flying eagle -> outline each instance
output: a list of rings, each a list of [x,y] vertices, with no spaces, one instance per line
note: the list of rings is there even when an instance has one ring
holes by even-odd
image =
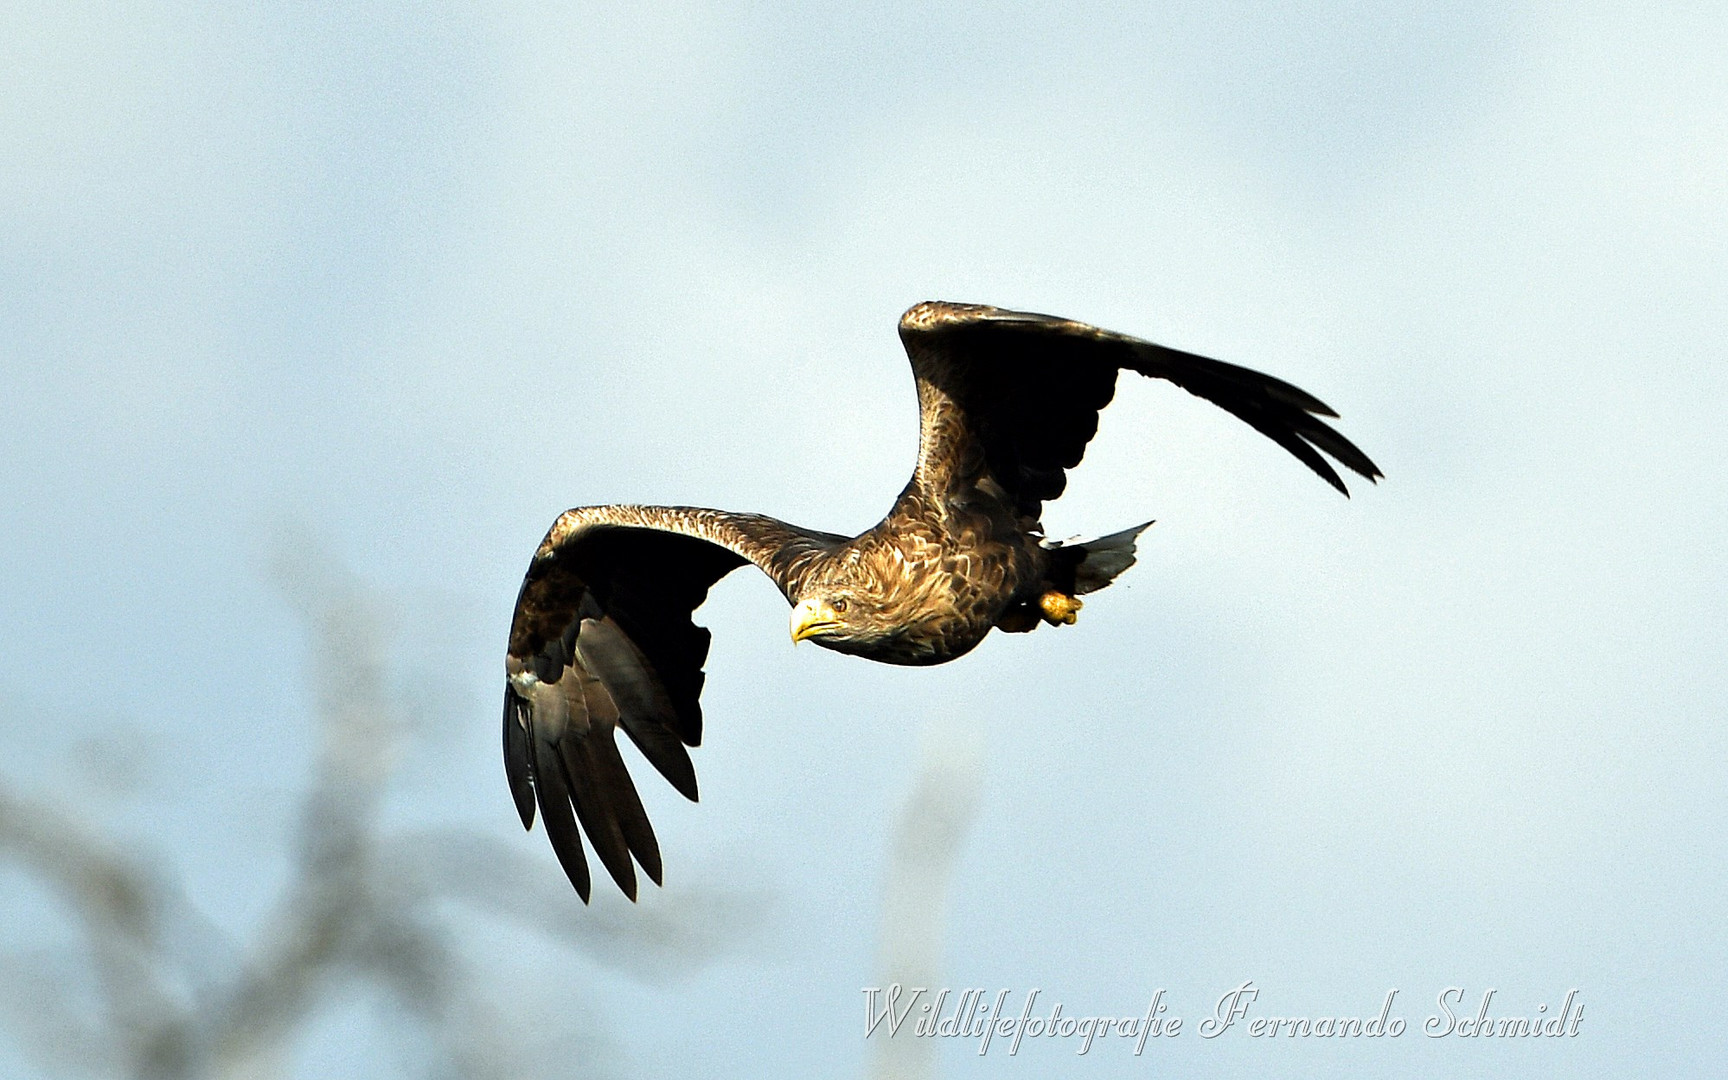
[[[748,562],[765,572],[792,605],[791,638],[889,664],[942,664],[972,650],[994,627],[1014,632],[1075,622],[1082,595],[1102,588],[1133,563],[1140,526],[1089,542],[1060,544],[1042,536],[1041,505],[1064,491],[1066,470],[1078,465],[1122,369],[1170,382],[1227,410],[1279,444],[1346,496],[1349,491],[1319,450],[1371,481],[1382,475],[1367,456],[1320,418],[1338,415],[1310,394],[1270,376],[1066,319],[981,306],[926,301],[905,312],[898,329],[912,366],[920,408],[919,451],[913,476],[883,521],[857,537],[807,530],[765,516],[697,508],[624,505],[579,507],[561,514],[537,549],[519,593],[509,638],[502,744],[508,781],[524,827],[532,828],[537,806],[558,859],[585,903],[592,887],[578,826],[617,885],[633,900],[638,886],[631,857],[657,885],[663,877],[658,844],[613,736],[621,726],[653,766],[685,797],[696,801],[698,788],[688,752],[702,737],[700,695],[711,634],[691,620],[715,581]]]

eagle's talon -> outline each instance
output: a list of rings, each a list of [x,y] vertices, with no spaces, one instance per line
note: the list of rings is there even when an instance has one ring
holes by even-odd
[[[1075,597],[1051,589],[1039,598],[1039,606],[1045,620],[1052,625],[1074,625],[1077,621],[1078,613],[1084,604]]]

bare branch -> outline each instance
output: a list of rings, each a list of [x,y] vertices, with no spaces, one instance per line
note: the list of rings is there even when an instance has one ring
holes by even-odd
[[[880,968],[883,986],[896,982],[908,987],[936,987],[939,980],[949,884],[976,810],[982,767],[982,749],[977,731],[938,721],[926,728],[918,774],[897,822],[885,888]],[[910,1028],[902,1028],[898,1039],[883,1031],[877,1036],[871,1074],[879,1080],[918,1080],[935,1075],[935,1040],[915,1037]]]
[[[545,1051],[546,1037],[525,1030],[522,1015],[493,1007],[460,944],[472,936],[453,916],[480,912],[519,923],[558,947],[577,949],[639,977],[670,977],[690,971],[720,953],[763,905],[760,897],[670,893],[653,907],[575,912],[561,878],[500,843],[464,832],[381,833],[379,809],[410,730],[394,702],[388,609],[346,569],[299,533],[290,530],[272,558],[274,576],[311,631],[311,671],[319,747],[314,776],[302,803],[292,877],[257,937],[243,949],[224,942],[163,871],[95,834],[53,803],[24,799],[0,782],[0,853],[52,890],[82,932],[82,948],[68,957],[0,955],[0,974],[44,1068],[163,1080],[210,1076],[268,1079],[286,1074],[294,1037],[336,989],[362,980],[388,993],[419,1026],[415,1042],[431,1047],[446,1074],[476,1080],[563,1075],[569,1056]],[[581,1035],[560,1023],[554,1041]]]

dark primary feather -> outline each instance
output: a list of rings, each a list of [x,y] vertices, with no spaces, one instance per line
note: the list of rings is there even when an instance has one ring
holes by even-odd
[[[517,811],[525,829],[531,828],[536,814],[535,795],[531,757],[532,750],[528,738],[528,705],[507,682],[505,694],[503,720],[503,749],[507,779]]]
[[[1372,481],[1382,473],[1361,451],[1319,418],[1337,415],[1323,403],[1295,386],[1261,373],[1061,318],[981,306],[934,303],[918,304],[904,316],[899,329],[918,379],[937,393],[920,392],[924,421],[920,438],[950,442],[920,459],[956,465],[968,461],[966,439],[978,441],[991,474],[1014,499],[1018,513],[1036,522],[1043,502],[1059,496],[1066,485],[1065,470],[1077,465],[1097,427],[1099,412],[1113,397],[1118,369],[1164,379],[1229,411],[1282,446],[1346,496],[1346,485],[1315,447]],[[945,426],[932,422],[945,404],[961,417]]]
[[[841,538],[801,531],[767,518],[690,508],[592,507],[569,511],[556,522],[532,563],[518,597],[508,653],[503,742],[507,777],[523,824],[531,828],[537,808],[566,875],[586,902],[591,892],[582,836],[626,896],[636,897],[635,863],[658,885],[663,870],[653,830],[615,742],[614,731],[621,726],[654,768],[688,800],[698,799],[697,779],[686,748],[699,745],[702,735],[701,692],[711,635],[691,619],[714,582],[753,559],[785,587],[792,587],[804,562]]]

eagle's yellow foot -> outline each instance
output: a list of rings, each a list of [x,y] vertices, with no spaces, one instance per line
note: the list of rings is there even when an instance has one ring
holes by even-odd
[[[1072,625],[1076,623],[1078,614],[1083,605],[1081,601],[1074,597],[1051,589],[1040,596],[1038,603],[1045,620],[1052,625]]]

